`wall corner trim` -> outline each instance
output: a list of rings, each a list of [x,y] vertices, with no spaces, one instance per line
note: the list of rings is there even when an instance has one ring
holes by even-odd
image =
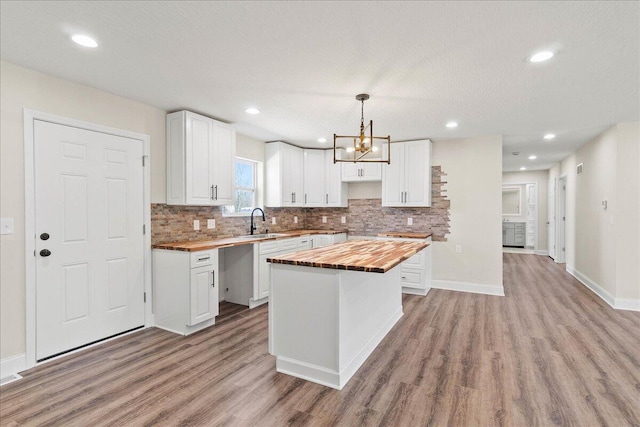
[[[21,372],[27,369],[27,364],[26,353],[11,356],[0,360],[0,377],[3,378],[7,376]]]
[[[441,280],[432,280],[431,288],[438,289],[464,292],[498,296],[505,296],[504,292],[504,288],[501,284],[497,285],[477,284],[477,283]]]
[[[640,299],[630,299],[614,298],[614,309],[636,311],[640,312]]]

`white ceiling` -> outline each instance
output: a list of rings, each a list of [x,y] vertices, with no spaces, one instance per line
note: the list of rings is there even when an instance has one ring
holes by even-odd
[[[354,96],[364,91],[372,95],[365,105],[365,119],[374,119],[375,135],[389,135],[396,141],[428,137],[438,140],[494,134],[503,134],[503,170],[545,169],[614,123],[639,120],[640,88],[640,2],[177,2],[2,1],[0,5],[0,43],[1,59],[169,110],[190,109],[235,124],[238,132],[263,140],[284,140],[304,147],[330,146],[333,133],[346,134],[358,132],[360,106]],[[95,50],[80,48],[68,39],[76,31],[93,36],[101,45]],[[526,57],[541,49],[554,49],[558,55],[546,63],[528,64]],[[243,112],[249,106],[256,106],[263,112],[253,117]],[[549,131],[558,135],[554,142],[544,142],[541,136]],[[460,122],[458,129],[446,129],[444,124],[451,119]],[[539,156],[535,162],[525,159],[530,153]],[[330,141],[323,145],[316,142],[320,136]]]

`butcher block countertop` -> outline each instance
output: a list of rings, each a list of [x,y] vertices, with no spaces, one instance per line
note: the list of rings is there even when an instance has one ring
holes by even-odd
[[[369,272],[384,273],[429,246],[429,242],[384,241],[366,240],[353,240],[324,247],[296,252],[267,259],[268,263],[285,264],[311,267]]]
[[[378,234],[378,237],[402,238],[425,239],[432,236],[432,233],[428,233],[424,232],[421,233],[417,232],[383,232]]]
[[[196,241],[189,241],[166,243],[156,244],[151,247],[154,249],[159,249],[192,252],[243,245],[275,240],[297,237],[305,235],[328,234],[335,234],[346,233],[346,230],[292,230],[275,233],[279,235],[277,236],[258,238],[234,237],[210,240]]]

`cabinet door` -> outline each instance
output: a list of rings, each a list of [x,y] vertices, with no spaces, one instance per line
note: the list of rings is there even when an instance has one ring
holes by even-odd
[[[259,256],[258,273],[259,280],[258,281],[258,295],[254,295],[254,300],[262,299],[269,296],[270,284],[270,280],[271,278],[270,274],[271,264],[265,260],[270,257],[275,256],[275,254],[266,254]]]
[[[216,270],[213,265],[206,267],[200,267],[191,269],[190,278],[190,308],[189,325],[193,325],[214,318],[218,313],[218,296]]]
[[[405,157],[404,153],[405,151],[403,143],[390,144],[390,153],[391,163],[383,165],[382,194],[382,206],[394,206],[398,207],[404,205],[404,191]]]
[[[360,173],[362,181],[380,181],[382,178],[382,163],[360,163],[360,167],[361,171]]]
[[[322,150],[304,150],[303,154],[304,158],[303,170],[304,176],[304,205],[310,207],[318,207],[325,206],[325,190],[324,186],[325,178],[325,152]]]
[[[347,184],[342,182],[342,168],[340,163],[333,163],[333,150],[325,150],[325,161],[324,165],[325,171],[325,206],[332,207],[348,207]]]
[[[208,118],[191,113],[186,113],[186,205],[213,205],[213,143],[213,120]]]
[[[361,180],[360,175],[361,163],[341,163],[342,173],[341,172],[343,182],[352,182]]]
[[[214,154],[213,158],[214,160],[213,198],[214,196],[213,204],[218,205],[234,205],[235,161],[235,131],[227,126],[215,125],[213,148]]]
[[[506,240],[506,245],[514,245],[515,243],[515,229],[511,228],[508,228],[504,231],[506,231],[505,242]]]
[[[302,176],[303,162],[303,154],[302,149],[286,144],[280,144],[281,156],[280,172],[282,177],[282,206],[302,206],[304,202],[303,175]]]
[[[426,207],[431,206],[431,177],[430,142],[426,141],[403,142],[404,148],[404,189],[405,193],[403,206]]]

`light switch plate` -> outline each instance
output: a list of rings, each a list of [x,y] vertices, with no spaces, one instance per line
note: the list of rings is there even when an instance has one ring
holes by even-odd
[[[456,245],[455,248],[455,253],[458,254],[462,253],[462,246],[460,245]]]
[[[275,225],[276,223],[276,217],[274,217],[276,216],[272,217],[272,225]]]
[[[0,234],[3,235],[9,235],[14,233],[14,219],[12,218],[1,218],[0,221]]]
[[[298,222],[298,217],[296,216],[295,215],[293,220],[294,224],[297,224]]]
[[[346,223],[346,216],[341,216],[341,223],[344,224]]]
[[[326,223],[327,222],[327,218],[326,216],[322,216],[322,223]]]
[[[412,224],[413,226],[413,220],[410,216],[407,220],[407,225],[411,226]]]
[[[207,228],[210,229],[214,229],[215,227],[215,219],[208,219],[207,222]]]
[[[193,223],[193,229],[196,230],[200,230],[200,221],[198,220],[194,220]]]

